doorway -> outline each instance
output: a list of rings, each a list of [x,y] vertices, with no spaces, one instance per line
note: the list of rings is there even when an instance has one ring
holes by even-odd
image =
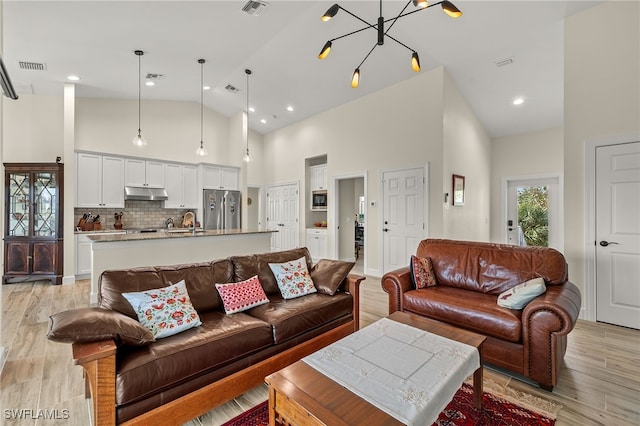
[[[384,172],[382,181],[383,191],[383,227],[382,231],[383,273],[405,266],[409,263],[410,256],[414,254],[420,241],[426,237],[426,207],[425,202],[428,198],[427,190],[428,186],[425,181],[428,174],[426,168],[414,168]]]
[[[506,216],[503,221],[504,226],[503,241],[508,244],[527,246],[552,247],[562,252],[563,247],[562,216],[560,198],[562,192],[560,176],[510,177],[505,180],[506,193],[505,197],[506,203]]]
[[[366,176],[364,172],[350,175],[337,177],[334,182],[336,230],[335,237],[335,251],[337,259],[356,262],[352,272],[365,274],[367,261],[366,214]]]
[[[596,147],[595,229],[596,283],[596,320],[617,325],[640,329],[640,142]]]

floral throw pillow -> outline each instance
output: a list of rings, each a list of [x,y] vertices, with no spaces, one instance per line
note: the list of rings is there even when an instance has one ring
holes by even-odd
[[[222,284],[214,284],[221,297],[226,314],[230,314],[247,310],[253,307],[268,303],[269,301],[261,285],[257,275],[255,275],[247,280],[236,283]]]
[[[139,292],[121,293],[132,306],[138,317],[139,322],[149,330],[156,339],[167,337],[197,326],[201,325],[200,319],[190,300],[184,280],[167,287]]]
[[[502,307],[519,310],[524,308],[528,303],[546,291],[545,283],[543,278],[535,278],[520,284],[500,294],[497,300],[498,305]]]
[[[412,255],[410,265],[410,275],[416,289],[426,288],[434,286],[437,284],[434,272],[433,271],[431,259],[427,257],[423,258]]]
[[[316,289],[308,271],[306,263],[306,259],[304,256],[299,259],[292,261],[277,264],[273,263],[268,263],[274,275],[281,294],[284,299],[292,299],[316,292]]]

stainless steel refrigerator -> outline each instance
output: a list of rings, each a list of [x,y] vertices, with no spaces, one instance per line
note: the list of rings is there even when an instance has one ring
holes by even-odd
[[[205,189],[203,192],[204,210],[204,222],[203,226],[205,230],[236,229],[241,229],[241,195],[240,191],[221,190],[213,190]]]

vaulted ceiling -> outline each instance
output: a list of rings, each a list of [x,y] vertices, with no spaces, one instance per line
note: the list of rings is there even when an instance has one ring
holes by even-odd
[[[228,117],[246,109],[246,67],[253,71],[250,83],[251,129],[264,134],[417,75],[410,68],[410,51],[388,39],[374,51],[361,68],[361,86],[354,90],[350,85],[351,74],[376,42],[377,32],[369,29],[334,42],[332,52],[323,62],[316,58],[326,41],[363,27],[363,23],[342,11],[327,23],[319,18],[333,3],[326,1],[291,1],[271,0],[258,16],[241,11],[247,0],[206,1],[32,1],[4,0],[3,5],[4,62],[19,94],[61,95],[68,75],[80,76],[75,95],[82,97],[137,99],[138,81],[138,59],[132,51],[139,49],[146,53],[141,57],[143,78],[147,74],[162,74],[153,87],[142,86],[143,99],[200,101],[200,58],[205,58],[204,83],[212,88],[205,92],[204,105]],[[400,19],[388,33],[419,53],[423,71],[444,65],[492,137],[499,137],[559,126],[563,123],[563,20],[567,16],[593,6],[602,1],[509,1],[453,0],[464,16],[453,20],[435,6]],[[374,25],[379,15],[379,1],[361,0],[338,3],[343,7]],[[407,3],[403,1],[383,0],[383,17],[392,19]],[[45,64],[45,71],[21,69],[19,61]],[[516,108],[511,101],[520,96],[526,101]],[[229,85],[239,90],[233,93],[224,88]],[[512,60],[508,65],[498,66],[502,60]],[[415,9],[411,1],[407,10]]]

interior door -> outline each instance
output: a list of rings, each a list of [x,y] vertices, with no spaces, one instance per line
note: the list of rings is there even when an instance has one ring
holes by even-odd
[[[550,177],[548,178],[520,179],[510,179],[507,183],[507,219],[505,224],[506,230],[506,243],[515,245],[552,247],[562,251],[563,247],[562,241],[560,203],[559,177]]]
[[[598,147],[596,151],[596,321],[600,321],[640,329],[640,168],[640,142]]]
[[[270,186],[267,191],[267,229],[279,231],[272,234],[271,245],[271,251],[278,251],[299,247],[299,195],[298,184]]]
[[[424,196],[425,198],[424,169],[418,168],[386,172],[383,175],[383,273],[408,265],[411,255],[415,254],[418,244],[425,237]]]

